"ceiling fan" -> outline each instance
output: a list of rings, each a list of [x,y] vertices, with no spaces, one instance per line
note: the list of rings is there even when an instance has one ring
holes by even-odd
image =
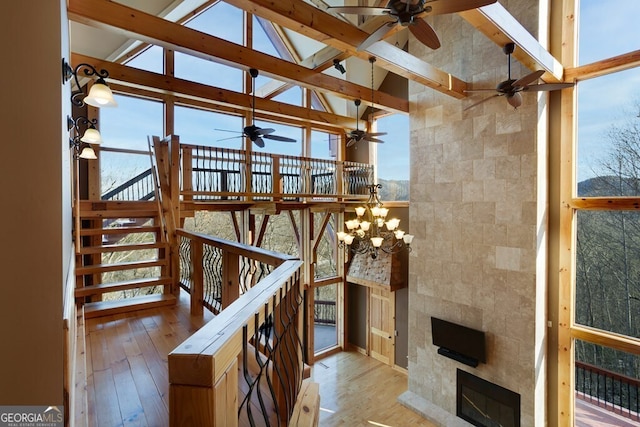
[[[386,7],[345,6],[341,7],[329,7],[328,10],[340,13],[367,15],[387,15],[394,18],[394,21],[386,22],[373,32],[357,47],[358,51],[365,50],[374,43],[382,39],[386,33],[398,24],[409,29],[420,42],[433,49],[437,49],[441,46],[438,37],[434,30],[423,18],[429,15],[437,15],[460,12],[466,10],[482,7],[496,2],[498,0],[389,0]]]
[[[365,141],[377,143],[383,143],[385,142],[375,137],[385,135],[388,133],[384,132],[368,133],[358,128],[359,115],[358,111],[361,104],[361,100],[357,99],[354,102],[356,106],[356,115],[357,119],[356,124],[357,128],[351,131],[346,135],[347,139],[346,147],[350,147],[360,141]]]
[[[511,79],[511,55],[515,49],[515,43],[508,43],[503,47],[503,51],[508,57],[508,76],[507,80],[500,82],[495,89],[480,89],[466,90],[467,93],[493,91],[498,92],[491,97],[484,99],[469,106],[465,110],[469,109],[496,97],[504,96],[509,104],[517,109],[522,103],[522,97],[520,92],[527,91],[550,91],[568,88],[573,86],[573,83],[537,84],[531,84],[536,81],[544,74],[544,70],[538,70],[518,79]]]
[[[252,78],[252,121],[250,125],[244,127],[243,132],[237,132],[242,134],[240,137],[244,136],[248,138],[259,147],[263,148],[265,145],[264,139],[269,139],[277,141],[296,143],[296,140],[291,138],[275,135],[272,134],[276,131],[271,128],[260,128],[255,125],[255,80],[259,73],[257,69],[251,68],[249,71]],[[229,132],[236,132],[232,131],[221,129],[216,129],[214,130]],[[231,138],[226,138],[218,140],[219,141],[225,140]]]

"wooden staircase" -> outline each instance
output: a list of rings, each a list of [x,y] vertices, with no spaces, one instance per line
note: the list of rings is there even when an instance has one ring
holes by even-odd
[[[169,246],[163,231],[160,208],[156,201],[80,201],[76,214],[76,227],[79,233],[76,240],[76,283],[75,296],[78,303],[84,304],[85,318],[96,317],[155,307],[175,304],[176,299],[172,291],[172,281],[170,273]]]

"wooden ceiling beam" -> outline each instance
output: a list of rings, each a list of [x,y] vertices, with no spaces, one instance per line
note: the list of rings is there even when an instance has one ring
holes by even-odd
[[[629,69],[640,66],[640,50],[634,51],[592,63],[573,68],[567,68],[565,71],[565,79],[569,81],[584,80],[612,73]]]
[[[98,69],[106,69],[109,73],[108,82],[116,82],[123,86],[141,89],[161,94],[171,95],[206,103],[212,106],[219,105],[224,106],[227,111],[231,108],[241,111],[251,112],[251,95],[237,92],[147,71],[108,61],[73,53],[71,57],[71,64],[88,63]],[[256,97],[256,117],[261,118],[275,118],[279,117],[286,119],[297,118],[298,122],[304,122],[343,129],[353,129],[357,128],[355,119],[321,111]],[[359,127],[362,128],[366,126],[366,122],[360,120]]]
[[[460,12],[458,14],[491,40],[501,47],[508,43],[513,42],[517,47],[512,56],[531,70],[544,69],[546,73],[541,77],[545,82],[554,83],[563,81],[563,65],[556,59],[498,2],[492,4],[476,9]]]
[[[370,88],[341,80],[274,57],[180,25],[108,0],[68,0],[68,15],[70,19],[83,24],[120,33],[132,38],[162,46],[177,51],[238,68],[246,69],[259,67],[262,74],[321,92],[331,92],[337,96],[350,100],[361,99],[375,104],[377,108],[385,109],[408,114],[409,104],[407,100],[377,91],[372,101]]]
[[[461,99],[466,97],[467,83],[458,78],[435,67],[386,42],[376,42],[365,52],[356,50],[357,46],[369,36],[369,32],[341,20],[301,0],[225,0],[226,2],[253,14],[260,16],[286,28],[312,38],[354,56],[366,60],[373,55],[377,58],[377,65],[403,77],[417,82],[453,97]]]

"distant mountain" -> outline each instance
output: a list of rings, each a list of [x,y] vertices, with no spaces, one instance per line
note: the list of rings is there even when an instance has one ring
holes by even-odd
[[[387,180],[381,179],[377,181],[382,187],[379,192],[379,197],[381,201],[409,201],[409,180]]]
[[[599,177],[591,178],[578,183],[578,196],[593,197],[620,196],[640,196],[640,180],[633,178],[624,178],[613,176],[601,176]]]

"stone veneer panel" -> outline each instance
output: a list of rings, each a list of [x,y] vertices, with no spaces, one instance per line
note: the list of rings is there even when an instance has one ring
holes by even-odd
[[[545,180],[544,159],[546,152],[539,140],[545,129],[540,129],[538,120],[541,101],[532,93],[523,94],[524,104],[516,111],[502,98],[495,98],[466,111],[466,107],[491,94],[475,94],[465,101],[452,98],[410,82],[411,163],[410,228],[416,236],[410,259],[409,302],[409,390],[399,398],[401,402],[442,426],[470,425],[456,417],[456,367],[521,394],[521,425],[540,426],[545,424],[544,397],[545,377],[544,330],[544,259],[546,255],[539,233],[545,233],[544,210],[546,194],[538,194],[541,180]],[[493,87],[507,76],[506,57],[500,48],[455,14],[430,19],[440,38],[443,46],[435,52],[410,39],[410,51],[427,62],[479,87]],[[474,369],[439,355],[431,337],[431,315],[486,332],[488,361]],[[500,1],[532,34],[536,35],[538,7],[527,0]],[[516,78],[531,72],[512,59],[512,76]]]

